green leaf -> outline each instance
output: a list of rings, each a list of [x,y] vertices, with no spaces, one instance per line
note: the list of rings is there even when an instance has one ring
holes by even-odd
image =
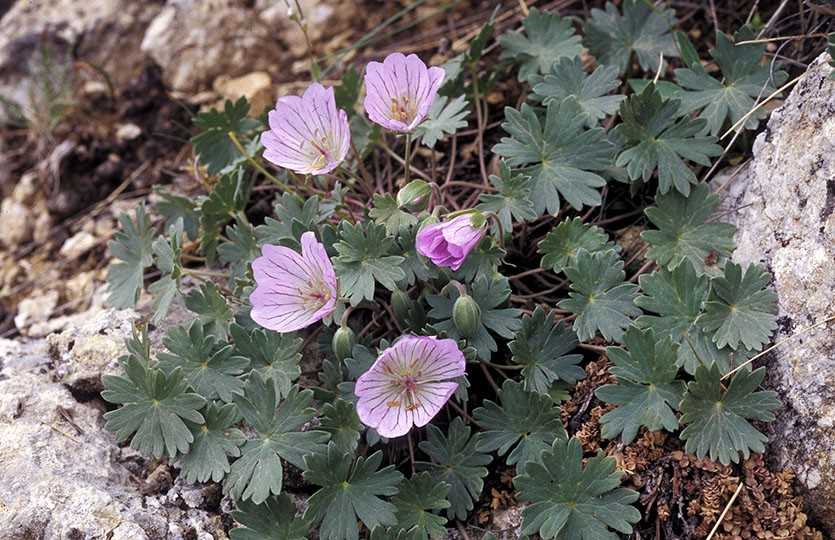
[[[278,333],[259,328],[248,330],[237,324],[233,324],[230,329],[234,343],[236,355],[249,359],[253,372],[257,372],[265,379],[271,379],[276,397],[282,398],[288,395],[295,380],[299,378],[301,371],[299,365],[301,358],[302,339],[291,333]]]
[[[542,451],[550,447],[555,440],[567,440],[567,434],[561,422],[559,409],[548,396],[524,390],[523,385],[508,379],[503,384],[499,393],[500,405],[490,400],[485,400],[483,406],[474,410],[473,417],[483,430],[477,443],[477,450],[487,452],[498,451],[499,455],[505,455],[512,448],[506,459],[508,465],[516,464],[518,470],[523,469],[526,463],[539,460]]]
[[[246,275],[252,260],[260,255],[260,251],[254,229],[249,223],[240,221],[226,227],[226,239],[218,246],[218,255],[221,262],[230,265],[229,278],[242,278]]]
[[[502,159],[499,163],[499,176],[490,175],[489,180],[496,189],[495,193],[483,192],[479,198],[479,203],[476,208],[485,212],[492,212],[496,214],[501,224],[504,233],[511,233],[513,226],[513,222],[525,222],[535,220],[537,216],[532,196],[533,182],[529,176],[512,172],[510,168]],[[498,227],[493,223],[492,228],[493,234],[499,234]]]
[[[463,282],[470,282],[481,276],[494,276],[498,275],[498,267],[503,263],[506,251],[499,246],[491,236],[487,235],[481,241],[469,254],[461,268],[457,271],[453,273],[453,278]]]
[[[233,529],[229,532],[231,540],[308,540],[309,524],[303,519],[296,515],[296,508],[289,496],[281,495],[277,497],[271,497],[261,504],[254,504],[250,502],[242,501],[237,502],[238,509],[231,515],[240,526]]]
[[[300,248],[299,239],[304,232],[315,230],[333,213],[321,207],[319,197],[315,196],[304,199],[294,194],[286,192],[275,200],[273,207],[275,218],[271,217],[265,218],[265,223],[256,227],[255,231],[259,244],[285,245],[298,250]]]
[[[573,98],[579,105],[582,112],[586,117],[586,124],[590,127],[595,127],[607,116],[614,115],[618,110],[618,106],[625,96],[621,95],[608,95],[620,86],[617,67],[600,65],[591,74],[587,74],[579,57],[563,58],[558,62],[553,64],[549,73],[533,86],[534,97],[546,105],[554,101],[560,102],[567,98]]]
[[[230,403],[222,405],[212,401],[204,411],[205,423],[201,425],[195,425],[190,428],[194,437],[194,441],[189,452],[181,459],[182,473],[188,483],[211,481],[220,482],[230,470],[229,457],[240,457],[240,446],[245,442],[245,437],[241,431],[233,427],[240,419],[235,405]]]
[[[612,165],[614,148],[601,128],[585,129],[585,117],[576,101],[567,99],[561,102],[553,101],[547,106],[544,125],[531,106],[523,104],[520,111],[506,106],[503,128],[510,136],[504,137],[493,148],[493,152],[506,159],[511,167],[525,166],[524,172],[532,177],[534,182],[533,197],[536,211],[540,214],[546,211],[555,215],[561,210],[561,197],[579,211],[584,205],[595,206],[602,204],[598,189],[606,184],[606,180],[594,171],[601,171]]]
[[[207,327],[208,333],[212,334],[219,338],[226,338],[229,325],[233,318],[231,310],[215,284],[211,282],[206,282],[199,288],[186,295],[185,304],[188,309],[197,315],[200,323]]]
[[[402,210],[399,206],[394,196],[390,194],[375,194],[373,196],[373,203],[374,207],[369,211],[369,215],[376,223],[385,227],[386,231],[389,235],[396,235],[402,230],[413,226],[418,223],[418,218],[408,212]]]
[[[334,93],[336,104],[338,108],[346,111],[350,116],[354,111],[354,107],[359,97],[362,84],[362,78],[354,66],[350,65],[345,71],[341,79],[341,84],[334,87]]]
[[[359,540],[358,519],[369,529],[382,525],[396,525],[395,506],[380,497],[396,495],[403,476],[391,465],[378,470],[383,458],[382,451],[377,451],[367,458],[359,457],[354,460],[351,453],[341,453],[332,442],[324,452],[307,456],[304,478],[308,482],[322,487],[308,499],[309,505],[304,517],[315,523],[321,522],[319,533],[321,540]]]
[[[788,74],[779,70],[772,71],[771,67],[760,63],[765,51],[765,43],[751,43],[735,46],[734,41],[753,40],[756,36],[752,29],[743,26],[733,39],[720,31],[716,32],[716,47],[709,52],[720,68],[723,77],[717,78],[707,73],[699,62],[675,71],[678,83],[686,90],[680,94],[682,109],[687,112],[700,111],[698,116],[706,121],[705,132],[715,136],[719,135],[727,119],[733,125],[747,116],[741,127],[745,129],[756,129],[760,120],[768,116],[768,110],[755,109],[755,100],[763,98],[774,92],[776,88],[785,82]]]
[[[320,428],[331,434],[331,440],[336,446],[338,451],[352,453],[357,449],[360,433],[363,428],[353,404],[341,399],[337,399],[332,403],[326,403],[323,407]]]
[[[719,197],[710,191],[709,187],[701,183],[693,188],[688,198],[677,193],[656,196],[656,206],[647,208],[645,212],[648,218],[659,229],[642,232],[641,237],[651,245],[646,256],[672,271],[685,260],[690,262],[698,274],[713,274],[719,271],[724,260],[732,254],[735,245],[733,238],[736,229],[733,225],[722,223],[707,223],[719,204]]]
[[[447,516],[451,519],[465,520],[479,498],[483,489],[483,479],[488,473],[486,466],[493,460],[489,454],[480,452],[476,447],[477,437],[471,435],[471,428],[465,425],[461,417],[457,417],[449,424],[447,436],[437,427],[431,424],[426,425],[426,440],[419,443],[419,449],[429,456],[431,463],[418,463],[422,468],[426,468],[436,482],[443,482],[450,485],[448,497],[450,505],[446,511]]]
[[[376,281],[391,291],[396,288],[396,282],[407,277],[400,267],[404,260],[402,256],[390,255],[395,247],[394,240],[386,235],[385,226],[369,223],[352,224],[346,221],[341,221],[339,231],[339,240],[334,246],[339,255],[333,259],[335,270],[340,282],[341,293],[349,297],[351,305],[356,306],[364,299],[373,301]]]
[[[630,323],[632,318],[641,314],[641,310],[634,305],[634,299],[637,294],[637,285],[624,282],[625,275],[623,262],[615,251],[604,251],[590,253],[584,249],[579,249],[574,264],[564,270],[571,284],[570,298],[560,301],[557,306],[577,315],[572,327],[581,341],[592,339],[598,331],[608,341],[620,341],[624,330]]]
[[[485,48],[493,34],[496,16],[501,6],[497,5],[478,33],[470,42],[467,50],[453,58],[441,66],[445,72],[444,82],[439,91],[439,95],[446,96],[459,95],[463,89],[463,73],[475,67],[481,58]]]
[[[398,494],[391,499],[396,508],[397,529],[399,530],[398,540],[425,540],[445,538],[447,533],[445,525],[447,520],[431,511],[450,508],[450,503],[447,499],[447,495],[450,489],[450,485],[444,482],[438,482],[427,472],[415,474],[400,485]]]
[[[283,468],[282,459],[300,468],[305,468],[304,457],[324,450],[329,434],[320,430],[300,431],[301,427],[315,416],[315,410],[311,408],[313,393],[309,390],[299,391],[295,387],[279,405],[274,386],[267,381],[258,372],[253,371],[248,379],[244,395],[236,398],[235,402],[244,419],[256,432],[256,436],[245,443],[241,457],[233,463],[225,481],[223,491],[235,499],[251,499],[256,505],[266,500],[271,494],[278,495],[282,491]]]
[[[590,253],[620,249],[615,244],[609,241],[608,234],[597,226],[584,224],[578,216],[572,219],[567,218],[552,229],[538,245],[539,253],[543,255],[541,262],[541,268],[551,268],[555,273],[563,272],[566,267],[574,264],[578,250],[583,249]]]
[[[706,331],[714,331],[713,340],[721,348],[727,345],[736,350],[741,343],[747,350],[758,350],[769,341],[771,334],[776,328],[777,294],[768,287],[770,276],[767,271],[756,265],[749,265],[744,272],[739,265],[729,262],[725,267],[724,276],[713,280],[711,295],[705,307],[705,313],[701,322]]]
[[[439,96],[432,102],[426,118],[415,130],[415,137],[420,138],[420,142],[428,148],[433,148],[438,141],[454,134],[460,129],[467,126],[466,118],[469,114],[468,104],[463,94],[451,100],[444,96]]]
[[[244,159],[239,152],[228,135],[230,131],[240,135],[261,126],[259,121],[246,117],[249,110],[249,104],[245,97],[241,97],[238,101],[234,102],[227,100],[224,105],[224,111],[213,110],[197,114],[194,118],[194,124],[200,131],[191,140],[200,161],[207,166],[208,174],[214,175],[224,172]]]
[[[200,242],[202,251],[210,263],[215,260],[218,240],[222,229],[231,218],[244,211],[250,195],[250,180],[246,179],[246,168],[240,168],[220,177],[212,192],[201,201],[200,208],[200,216],[202,232]]]
[[[667,336],[678,346],[676,364],[691,374],[695,373],[698,366],[704,364],[709,366],[718,361],[723,372],[727,370],[728,351],[720,352],[707,333],[702,330],[698,322],[708,295],[710,286],[707,278],[697,274],[690,263],[685,261],[672,271],[662,270],[640,277],[639,282],[643,295],[636,298],[635,303],[644,310],[654,313],[656,315],[642,315],[636,319],[636,325],[641,328],[652,328],[657,336]]]
[[[195,320],[188,329],[184,325],[171,328],[162,341],[169,352],[159,353],[159,367],[168,373],[179,367],[193,389],[209,400],[219,398],[225,402],[230,402],[243,391],[244,384],[240,377],[249,366],[249,359],[235,355],[233,347],[204,332],[204,326]]]
[[[521,310],[510,308],[499,308],[509,300],[511,292],[507,279],[503,277],[488,279],[483,274],[472,283],[470,294],[481,310],[481,318],[478,330],[467,339],[467,343],[477,350],[480,359],[489,360],[492,353],[497,351],[497,344],[490,331],[506,339],[512,338],[520,327]],[[466,339],[459,332],[452,319],[453,305],[460,295],[459,289],[450,286],[445,288],[440,295],[431,295],[426,298],[432,309],[428,313],[429,318],[436,321],[432,326],[436,331],[441,332],[456,340]]]
[[[183,237],[183,221],[179,219],[169,227],[168,238],[160,236],[152,243],[155,265],[163,275],[147,288],[152,297],[153,314],[151,320],[155,324],[159,324],[166,316],[174,299],[179,296],[179,279],[182,271],[180,259],[182,251]]]
[[[179,453],[186,454],[194,438],[185,421],[201,424],[205,420],[199,411],[207,402],[199,395],[188,391],[189,385],[181,370],[177,369],[166,375],[163,371],[151,366],[134,353],[125,360],[125,376],[104,375],[102,379],[104,386],[102,397],[109,402],[123,405],[118,409],[105,413],[105,428],[115,433],[118,442],[125,441],[132,435],[130,446],[144,454],[160,457],[166,452],[172,459]]]
[[[155,205],[157,212],[166,218],[166,227],[174,226],[178,220],[182,219],[185,232],[190,239],[194,240],[198,239],[199,225],[200,220],[197,206],[193,198],[181,196],[164,190],[157,185],[153,191],[159,198]]]
[[[626,73],[634,52],[642,69],[654,73],[658,72],[661,64],[661,57],[669,58],[679,56],[670,32],[676,23],[675,13],[672,9],[656,8],[646,0],[625,0],[622,5],[622,15],[611,1],[606,3],[605,11],[596,8],[591,10],[591,18],[586,22],[584,44],[597,59],[598,64],[615,65],[621,74]]]
[[[547,395],[553,383],[562,380],[572,385],[585,376],[585,372],[578,364],[584,359],[580,354],[565,354],[577,348],[578,342],[575,333],[562,323],[556,323],[553,313],[545,311],[541,306],[537,306],[532,315],[523,318],[522,326],[515,338],[508,346],[512,354],[512,361],[523,366],[522,374],[525,389]]]
[[[520,498],[531,503],[523,511],[522,534],[539,533],[543,539],[574,540],[619,540],[620,536],[613,530],[629,536],[633,533],[633,525],[640,521],[641,513],[631,505],[638,500],[639,494],[633,490],[619,487],[621,482],[615,459],[601,454],[590,458],[583,467],[583,451],[578,440],[574,438],[567,440],[557,440],[550,449],[542,453],[541,462],[531,461],[526,464],[524,473],[514,479]]]
[[[401,266],[405,274],[402,284],[409,286],[413,285],[417,280],[424,281],[428,281],[438,276],[438,268],[428,263],[426,258],[419,254],[416,249],[416,237],[419,230],[419,225],[400,230],[397,240],[397,249],[394,251],[405,259]]]
[[[553,64],[561,58],[566,57],[571,58],[580,54],[582,50],[581,38],[576,35],[569,19],[565,19],[555,14],[541,11],[536,8],[531,8],[528,15],[523,21],[523,31],[506,33],[499,39],[502,48],[501,59],[511,59],[520,65],[518,78],[523,81],[528,80],[539,73],[547,73]]]
[[[138,300],[140,291],[142,287],[144,270],[152,264],[152,244],[154,232],[151,225],[151,221],[145,212],[144,205],[139,205],[135,211],[135,219],[131,220],[129,214],[123,214],[119,216],[121,228],[114,236],[108,245],[111,255],[119,261],[109,267],[107,277],[108,297],[107,304],[118,309],[133,307]]]
[[[709,368],[701,366],[696,371],[695,380],[687,385],[687,390],[680,406],[682,413],[681,424],[685,426],[680,435],[685,444],[686,451],[694,454],[700,459],[709,455],[711,460],[717,460],[723,464],[738,463],[740,452],[747,460],[751,451],[764,453],[767,437],[752,426],[748,420],[771,422],[775,418],[773,411],[780,407],[780,403],[774,391],[755,391],[765,377],[765,368],[760,368],[753,371],[740,370],[733,376],[726,390],[721,383],[721,375],[716,365]]]
[[[710,156],[719,156],[722,150],[714,137],[701,137],[696,135],[705,127],[705,120],[694,120],[685,115],[677,120],[680,102],[676,100],[664,100],[653,84],[646,87],[642,93],[630,96],[620,104],[621,123],[612,130],[612,137],[623,144],[624,148],[614,164],[619,167],[625,167],[631,180],[649,181],[656,171],[658,176],[658,191],[664,195],[673,187],[685,196],[690,195],[691,185],[698,182],[695,174],[685,162],[687,160],[705,166],[711,166]]]
[[[683,381],[677,380],[676,347],[668,336],[658,339],[652,329],[642,331],[631,326],[624,334],[624,342],[627,349],[608,347],[607,354],[614,365],[608,371],[617,378],[617,383],[600,386],[595,392],[596,397],[605,403],[617,405],[616,409],[608,412],[601,417],[601,435],[609,440],[620,434],[623,444],[630,444],[635,438],[640,427],[645,427],[651,431],[663,429],[672,432],[679,428],[674,410],[681,400],[685,387]]]

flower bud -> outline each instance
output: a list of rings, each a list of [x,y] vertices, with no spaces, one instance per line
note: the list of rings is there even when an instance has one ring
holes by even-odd
[[[413,180],[398,191],[396,198],[398,206],[413,212],[419,212],[425,209],[428,205],[432,190],[431,186],[426,182],[422,180]]]
[[[353,348],[356,342],[355,333],[348,326],[340,326],[335,332],[332,339],[332,349],[337,359],[341,362],[346,358],[351,356]]]
[[[481,310],[479,306],[473,298],[467,294],[463,294],[454,303],[452,315],[453,321],[456,327],[462,336],[466,338],[472,337],[479,329],[481,321]]]
[[[410,327],[417,330],[423,327],[425,323],[425,311],[422,304],[411,299],[407,293],[399,289],[392,292],[391,304],[396,320],[401,327]]]

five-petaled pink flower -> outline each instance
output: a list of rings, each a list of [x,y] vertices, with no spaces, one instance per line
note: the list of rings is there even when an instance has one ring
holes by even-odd
[[[334,311],[337,298],[337,279],[331,262],[322,244],[317,242],[313,232],[305,232],[301,237],[302,253],[298,253],[287,247],[264,244],[261,255],[252,262],[253,273],[257,285],[250,295],[251,317],[258,324],[268,329],[283,333],[297,330],[319,321]]]
[[[462,266],[467,256],[483,237],[485,230],[485,226],[475,227],[472,222],[473,214],[469,213],[455,217],[451,220],[429,225],[420,230],[416,239],[416,249],[422,255],[430,258],[435,265],[441,267],[449,267],[455,272]]]
[[[269,112],[268,117],[270,129],[262,134],[261,141],[265,148],[264,158],[276,165],[289,169],[301,174],[322,174],[330,172],[338,166],[346,156],[350,143],[350,131],[346,112],[336,107],[333,88],[314,83],[307,88],[302,96],[285,96],[278,99],[275,109]]]
[[[386,57],[383,62],[370,62],[366,68],[365,78],[366,94],[364,106],[369,118],[374,122],[392,131],[404,133],[413,131],[425,118],[444,78],[444,69],[437,67],[427,67],[415,53],[405,57],[402,53],[393,53]]]
[[[422,336],[405,336],[382,352],[372,366],[356,381],[357,410],[360,420],[377,431],[381,436],[392,438],[404,435],[414,426],[423,427],[436,415],[458,387],[458,383],[450,380],[465,374],[465,359],[454,340]]]

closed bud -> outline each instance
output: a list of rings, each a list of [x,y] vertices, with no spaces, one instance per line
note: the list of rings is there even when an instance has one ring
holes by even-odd
[[[469,338],[476,334],[480,326],[481,320],[481,310],[479,306],[473,298],[466,294],[464,294],[455,301],[453,308],[453,322],[460,333],[464,338]]]
[[[414,303],[407,293],[397,288],[392,294],[391,299],[391,305],[398,323],[402,326],[407,326],[410,313],[414,304]]]
[[[432,190],[431,186],[426,182],[422,180],[413,180],[397,192],[396,198],[398,206],[413,212],[418,212],[424,210],[428,205]]]
[[[348,326],[340,326],[334,333],[332,341],[332,349],[337,359],[341,362],[346,358],[351,356],[353,348],[356,342],[355,333]]]

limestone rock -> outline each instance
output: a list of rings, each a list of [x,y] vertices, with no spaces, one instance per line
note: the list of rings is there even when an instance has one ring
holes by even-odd
[[[724,215],[738,226],[734,258],[738,263],[764,263],[774,275],[774,286],[779,298],[779,332],[775,340],[781,340],[835,315],[835,80],[830,79],[829,57],[825,53],[815,61],[783,105],[772,113],[766,130],[756,140],[752,160],[739,172],[726,178],[723,193]],[[771,443],[776,465],[793,469],[804,487],[813,516],[835,536],[835,370],[835,321],[778,347],[767,359],[770,385],[778,391],[785,406],[773,428]]]
[[[72,55],[99,67],[108,74],[109,79],[118,86],[130,80],[139,70],[145,60],[138,47],[148,23],[161,9],[160,3],[149,1],[136,2],[131,0],[28,0],[15,2],[0,21],[0,94],[15,101],[26,109],[30,107],[29,94],[33,84],[32,75],[38,73],[44,46],[50,51],[50,61],[54,66],[67,67]]]
[[[225,75],[216,79],[213,84],[215,91],[225,99],[236,101],[242,97],[246,97],[250,105],[249,116],[258,117],[265,109],[274,105],[274,90],[270,75],[265,72],[254,72],[237,78],[231,78]],[[214,107],[222,110],[223,101]]]
[[[18,312],[14,319],[15,324],[19,331],[24,331],[34,324],[48,320],[51,316],[57,306],[59,298],[59,293],[55,290],[50,290],[45,292],[37,293],[21,301],[18,307]]]

